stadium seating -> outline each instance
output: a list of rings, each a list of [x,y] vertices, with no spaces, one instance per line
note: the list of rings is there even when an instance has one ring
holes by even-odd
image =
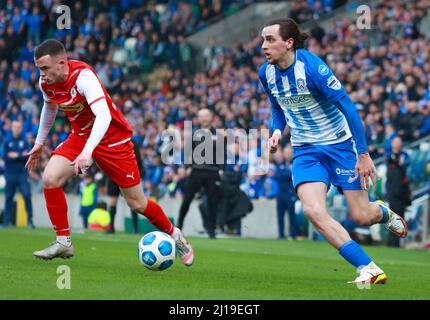
[[[45,24],[39,35],[41,39],[54,35],[64,42],[72,57],[82,59],[92,63],[114,99],[135,129],[135,137],[141,144],[146,168],[161,166],[163,177],[150,187],[161,191],[177,179],[178,166],[164,166],[157,163],[157,155],[160,151],[162,129],[169,125],[181,129],[182,120],[191,120],[200,106],[208,106],[218,112],[214,123],[217,127],[260,128],[270,127],[270,105],[263,94],[256,75],[258,67],[264,60],[260,53],[260,40],[257,32],[250,41],[226,48],[220,43],[208,43],[205,70],[195,70],[192,61],[193,52],[185,37],[204,28],[210,28],[210,22],[231,14],[252,3],[248,1],[223,1],[220,9],[217,1],[209,1],[209,12],[193,1],[167,1],[155,6],[143,1],[122,1],[123,7],[112,7],[102,4],[96,7],[72,3],[73,8],[80,8],[80,17],[73,16],[72,30],[55,32],[55,15],[52,8],[39,3],[39,10]],[[430,90],[424,86],[420,92],[405,79],[415,73],[417,83],[426,83],[428,75],[419,71],[430,62],[428,56],[422,56],[419,49],[429,46],[419,28],[419,24],[428,5],[425,1],[406,3],[396,0],[396,10],[382,0],[371,2],[373,19],[378,19],[379,36],[375,38],[375,33],[358,30],[350,18],[336,19],[336,15],[324,15],[344,1],[324,1],[323,6],[316,5],[316,1],[301,1],[290,13],[306,20],[317,14],[322,25],[328,20],[332,25],[324,30],[312,29],[308,49],[317,53],[326,61],[342,81],[359,108],[368,132],[369,146],[379,148],[385,141],[379,130],[389,123],[393,124],[398,135],[410,139],[404,132],[406,128],[419,129],[408,114],[407,101],[416,101],[423,119],[429,115],[422,110],[430,108]],[[20,119],[24,121],[28,139],[32,144],[38,125],[37,109],[41,106],[41,96],[37,86],[37,71],[31,63],[36,36],[27,29],[30,9],[17,3],[11,8],[0,9],[0,145],[10,129],[10,119]],[[426,170],[427,152],[423,148],[411,151],[411,163],[408,172],[414,189],[423,186],[428,178]],[[245,172],[243,185],[247,193],[265,196],[264,192],[253,190]],[[392,10],[410,11],[397,25],[393,19]],[[389,113],[393,102],[400,106],[400,115],[396,119]],[[46,164],[50,150],[56,146],[54,132],[42,164]],[[367,118],[368,113],[374,114],[374,120],[381,126],[369,126]],[[401,47],[410,47],[416,56],[415,60],[402,51]],[[391,35],[400,30],[402,37],[393,37],[388,44],[385,35]],[[34,186],[40,179],[40,170],[33,175]],[[369,50],[365,49],[366,40],[372,41],[374,47]],[[10,63],[15,60],[31,62],[27,67],[22,63]],[[151,181],[150,173],[155,170],[148,170],[144,181]],[[383,69],[388,59],[394,59],[390,66]],[[289,143],[288,135],[283,139],[283,144]],[[20,7],[19,14],[14,13],[14,7]],[[231,89],[226,90],[226,78]],[[111,24],[103,24],[105,17]],[[56,132],[63,137],[67,132]],[[354,9],[353,4],[344,7]],[[400,78],[392,76],[400,74]],[[377,155],[385,155],[378,151]]]

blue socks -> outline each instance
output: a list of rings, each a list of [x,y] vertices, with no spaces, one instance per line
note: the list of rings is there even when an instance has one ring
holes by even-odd
[[[377,205],[381,208],[382,216],[382,217],[379,223],[384,223],[388,222],[389,218],[389,213],[386,207],[383,206],[379,204]]]
[[[359,245],[359,244],[352,240],[350,240],[340,247],[339,252],[341,256],[351,264],[360,269],[363,267],[368,265],[372,260],[364,251]]]

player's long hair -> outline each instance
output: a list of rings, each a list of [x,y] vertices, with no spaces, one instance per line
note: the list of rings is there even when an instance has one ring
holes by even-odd
[[[279,33],[284,41],[288,40],[289,38],[293,38],[294,42],[294,49],[300,49],[304,48],[304,43],[307,38],[309,38],[309,34],[300,30],[297,24],[294,20],[290,18],[284,19],[279,19],[271,21],[267,26],[279,24],[280,26]]]

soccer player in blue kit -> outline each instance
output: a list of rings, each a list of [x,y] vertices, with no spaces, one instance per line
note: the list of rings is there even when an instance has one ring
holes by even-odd
[[[268,144],[272,153],[276,151],[286,125],[290,128],[292,145],[294,150],[293,167],[293,184],[304,209],[305,214],[319,232],[330,244],[336,248],[344,259],[359,269],[358,277],[348,283],[385,283],[388,277],[372,260],[356,242],[351,239],[347,231],[329,215],[326,205],[327,192],[331,184],[343,191],[352,218],[360,225],[372,225],[381,222],[392,232],[401,238],[407,236],[407,227],[405,221],[381,201],[369,202],[367,190],[370,186],[369,177],[375,185],[376,169],[368,153],[363,126],[357,110],[341,84],[332,71],[320,58],[304,49],[304,42],[309,35],[300,31],[293,19],[280,19],[269,23],[262,31],[263,42],[262,49],[267,61],[259,68],[259,78],[272,104],[273,132]]]

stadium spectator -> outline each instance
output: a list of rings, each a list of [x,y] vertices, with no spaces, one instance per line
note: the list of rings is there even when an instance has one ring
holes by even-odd
[[[424,105],[422,105],[422,107],[421,111],[423,115],[423,121],[421,127],[417,130],[415,130],[414,134],[414,138],[420,138],[426,136],[430,134],[430,101],[429,101]]]
[[[197,193],[202,187],[207,197],[208,209],[207,220],[203,223],[206,228],[209,238],[215,239],[215,233],[217,217],[217,207],[219,202],[220,192],[219,188],[220,182],[220,175],[224,170],[224,164],[217,164],[217,153],[222,151],[217,150],[217,139],[222,139],[216,132],[213,126],[213,113],[208,109],[203,109],[198,112],[198,120],[200,128],[192,133],[192,154],[188,155],[192,158],[186,161],[191,164],[188,169],[188,177],[186,190],[179,212],[177,226],[182,229],[186,215],[189,209],[191,203]],[[212,153],[204,154],[209,147]]]
[[[289,230],[288,239],[295,239],[298,234],[298,226],[296,221],[295,204],[297,197],[292,181],[292,155],[293,155],[291,146],[287,146],[281,151],[279,151],[278,158],[276,161],[276,165],[275,178],[278,184],[278,193],[276,196],[276,202],[278,225],[278,239],[285,239],[285,222],[284,224],[285,211],[288,211],[289,223]]]
[[[408,142],[412,141],[414,138],[414,133],[420,129],[424,122],[424,116],[418,109],[416,101],[408,101],[406,104],[407,111],[405,113],[402,119],[402,126],[401,124],[402,129],[399,130],[399,135],[403,141]]]
[[[33,219],[33,211],[30,186],[29,181],[29,175],[25,167],[25,164],[28,158],[27,154],[30,150],[30,147],[22,133],[22,122],[17,121],[13,121],[11,127],[12,135],[4,141],[3,157],[5,164],[5,178],[6,182],[5,191],[5,208],[3,222],[3,227],[8,227],[11,222],[11,216],[13,209],[13,200],[18,187],[24,199],[28,220],[27,218],[29,228],[34,228]]]
[[[89,228],[88,227],[88,218],[91,213],[96,207],[98,199],[98,190],[97,185],[94,180],[92,176],[88,174],[85,174],[80,184],[80,195],[81,197],[79,214],[82,218],[83,224],[85,229]]]
[[[38,6],[34,6],[32,10],[32,13],[27,16],[28,38],[27,42],[37,43],[36,44],[40,43],[41,36],[42,20]]]
[[[387,157],[387,178],[386,182],[387,198],[390,205],[390,208],[403,217],[407,208],[411,203],[411,192],[408,178],[406,174],[407,167],[409,166],[410,161],[409,156],[406,152],[402,150],[402,140],[400,137],[396,137],[391,141],[392,148],[391,153]],[[388,235],[388,246],[397,247],[401,245],[398,237],[394,236]]]
[[[102,202],[99,202],[95,208],[95,209],[91,211],[90,215],[88,217],[88,229],[91,230],[102,230],[109,231],[110,225],[110,216],[108,210],[107,212],[107,207],[106,203]]]

